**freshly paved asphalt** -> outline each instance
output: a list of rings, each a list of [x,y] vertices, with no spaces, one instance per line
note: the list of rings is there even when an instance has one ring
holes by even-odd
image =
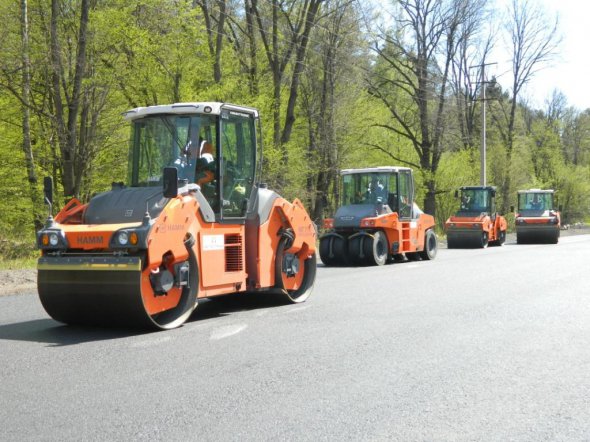
[[[66,327],[47,317],[34,293],[0,298],[0,441],[162,440],[167,441],[200,440],[388,440],[577,441],[590,440],[590,234],[561,238],[559,245],[506,245],[482,250],[440,250],[435,261],[398,263],[381,267],[349,268],[319,268],[313,295],[304,305],[281,305],[271,298],[249,297],[204,302],[186,325],[173,331],[151,333]]]

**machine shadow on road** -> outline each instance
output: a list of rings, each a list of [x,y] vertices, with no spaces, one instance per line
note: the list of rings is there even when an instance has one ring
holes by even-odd
[[[285,301],[280,294],[260,293],[249,293],[245,294],[228,295],[200,300],[198,306],[186,323],[198,323],[198,322],[230,315],[238,312],[277,307],[292,305]]]
[[[149,332],[145,330],[113,328],[83,327],[64,325],[51,319],[38,319],[12,324],[0,325],[0,340],[7,340],[37,342],[51,344],[51,346],[63,346],[74,345],[92,342],[123,338],[145,334]]]
[[[0,325],[0,340],[8,340],[46,343],[52,346],[64,346],[131,337],[155,332],[155,330],[137,329],[64,325],[54,320],[48,319],[38,319],[16,323]],[[282,299],[281,294],[254,293],[256,294],[245,294],[221,296],[216,298],[202,300],[187,323],[193,323],[230,315],[238,312],[290,305]],[[161,333],[166,333],[166,331],[157,331]]]

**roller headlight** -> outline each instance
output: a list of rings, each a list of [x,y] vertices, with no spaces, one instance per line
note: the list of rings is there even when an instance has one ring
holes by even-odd
[[[110,241],[110,247],[115,248],[146,248],[146,240],[148,233],[148,229],[140,228],[127,228],[127,229],[118,231],[113,234]]]
[[[49,243],[50,245],[55,247],[56,246],[59,244],[59,238],[57,234],[58,233],[50,233],[49,236]]]
[[[127,245],[129,241],[129,237],[127,232],[125,231],[121,231],[123,232],[119,232],[118,235],[117,240],[120,246],[121,245],[123,246]]]
[[[67,249],[67,241],[63,232],[63,231],[56,229],[52,229],[50,230],[43,230],[37,233],[37,246],[41,249]]]

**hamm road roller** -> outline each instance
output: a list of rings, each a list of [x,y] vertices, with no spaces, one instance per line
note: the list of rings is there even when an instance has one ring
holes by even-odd
[[[345,169],[341,171],[341,198],[343,203],[337,210],[333,218],[324,219],[323,227],[327,232],[321,236],[319,248],[320,257],[325,266],[350,265],[383,265],[389,260],[407,258],[411,260],[423,259],[430,260],[435,258],[437,250],[437,238],[434,231],[435,222],[433,217],[422,212],[414,202],[414,182],[411,168],[385,166],[360,169]]]
[[[554,190],[529,189],[529,190],[518,190],[518,209],[515,215],[515,224],[517,240],[517,244],[536,242],[540,242],[557,244],[560,236],[561,220],[560,215],[560,211],[555,208],[554,201]]]
[[[455,192],[455,197],[460,199],[460,206],[458,211],[446,221],[445,226],[448,248],[486,248],[488,244],[500,246],[505,242],[507,227],[506,219],[496,212],[495,198],[496,188],[492,186],[465,186]]]
[[[96,195],[86,205],[72,198],[53,219],[51,215],[52,185],[50,178],[45,181],[45,197],[50,206],[50,214],[44,228],[37,233],[37,244],[42,252],[38,262],[38,291],[42,305],[51,317],[66,324],[97,325],[166,329],[177,327],[187,320],[202,298],[244,292],[271,292],[291,303],[304,302],[310,295],[316,276],[315,227],[299,199],[291,203],[257,181],[261,164],[260,122],[258,111],[247,107],[212,102],[208,103],[185,103],[137,108],[124,113],[132,128],[126,184],[113,182],[111,190]]]

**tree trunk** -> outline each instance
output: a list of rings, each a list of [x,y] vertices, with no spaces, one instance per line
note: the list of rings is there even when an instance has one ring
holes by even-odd
[[[31,68],[29,52],[30,48],[29,33],[28,4],[28,0],[21,0],[21,32],[22,54],[22,103],[23,149],[29,186],[29,193],[32,204],[32,210],[31,212],[33,224],[36,232],[42,227],[42,220],[39,214],[41,199],[37,187],[38,180],[35,165],[31,140],[30,117]]]
[[[433,216],[435,216],[436,210],[436,184],[435,180],[429,179],[425,181],[426,190],[427,188],[426,194],[424,200],[424,212]]]
[[[258,84],[257,61],[257,48],[256,39],[254,31],[253,14],[253,9],[248,0],[245,0],[245,8],[246,18],[250,60],[249,79],[250,91],[252,95],[257,95],[259,90]]]
[[[293,71],[290,89],[290,93],[285,118],[285,122],[281,137],[281,143],[284,144],[290,140],[292,129],[295,122],[295,106],[297,100],[300,76],[304,68],[304,61],[306,56],[309,37],[312,29],[315,24],[315,18],[320,5],[323,0],[312,0],[305,15],[305,24],[304,29],[300,38],[296,53],[295,65]]]
[[[78,122],[80,103],[82,99],[82,81],[85,73],[86,62],[87,33],[90,5],[90,0],[81,0],[79,30],[77,41],[77,50],[74,75],[71,94],[65,93],[65,99],[67,103],[67,115],[66,117],[62,96],[62,86],[67,84],[62,67],[62,63],[58,32],[59,10],[59,0],[52,0],[50,32],[51,45],[52,75],[53,96],[55,111],[56,128],[61,152],[62,183],[64,188],[64,196],[68,197],[79,196],[80,182],[76,175],[82,171],[77,170],[78,138],[77,126]]]

